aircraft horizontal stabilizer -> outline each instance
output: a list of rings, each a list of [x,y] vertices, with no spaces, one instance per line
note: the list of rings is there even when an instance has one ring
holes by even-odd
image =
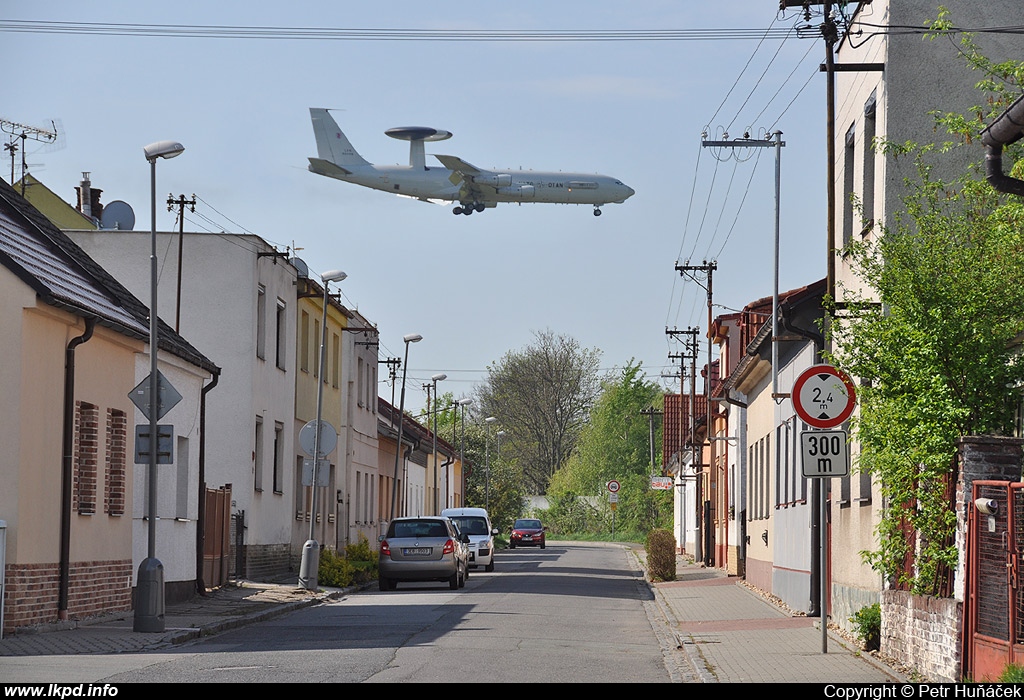
[[[310,164],[308,169],[314,173],[330,177],[342,178],[340,177],[351,175],[352,171],[346,169],[330,161],[318,158],[313,158],[308,158]]]

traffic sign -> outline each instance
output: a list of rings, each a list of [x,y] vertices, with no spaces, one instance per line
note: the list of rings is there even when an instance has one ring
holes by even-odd
[[[612,480],[606,483],[608,491],[614,494],[618,492],[620,488],[620,483],[616,480]]]
[[[856,403],[856,394],[853,382],[844,372],[830,365],[814,365],[803,371],[796,380],[791,394],[795,412],[802,420],[813,428],[826,429],[838,427],[853,414]]]
[[[170,409],[183,399],[181,395],[158,369],[157,374],[157,420],[162,419]],[[151,420],[150,413],[150,390],[151,374],[129,392],[129,398],[145,417],[147,420]]]
[[[337,444],[338,438],[337,432],[331,424],[321,419],[320,423],[319,446],[319,457],[325,457],[333,452]],[[300,430],[299,443],[304,453],[310,457],[314,457],[315,445],[317,434],[317,420],[309,420]]]
[[[801,432],[802,460],[802,474],[804,478],[828,478],[848,476],[850,471],[849,451],[846,432],[840,430],[836,431],[814,430]]]

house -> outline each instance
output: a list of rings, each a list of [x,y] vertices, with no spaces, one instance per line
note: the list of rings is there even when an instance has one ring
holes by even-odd
[[[8,524],[4,596],[4,624],[7,629],[131,609],[135,575],[147,552],[146,467],[135,454],[135,427],[145,421],[129,399],[132,389],[149,375],[149,310],[141,301],[8,184],[0,182],[0,315],[5,363],[0,378],[0,394],[4,397],[0,427],[0,469],[5,487],[0,495],[0,518]],[[167,596],[192,595],[197,577],[197,527],[200,493],[198,458],[204,432],[201,419],[204,384],[220,372],[214,363],[161,320],[159,330],[159,370],[183,397],[160,422],[174,426],[173,463],[160,471],[157,487],[156,556],[162,561]]]
[[[231,572],[239,578],[260,578],[296,570],[301,551],[296,551],[294,539],[298,497],[296,430],[296,319],[298,270],[288,257],[261,238],[250,234],[156,232],[158,251],[165,251],[160,263],[159,296],[192,341],[223,368],[218,385],[207,397],[206,484],[231,487]],[[125,230],[78,230],[65,233],[135,292],[149,287],[147,266],[137,261],[148,259],[151,233]],[[176,272],[180,264],[182,281],[179,289]]]
[[[844,289],[869,293],[854,276],[841,249],[849,242],[872,241],[884,233],[885,224],[903,210],[904,178],[913,175],[913,158],[892,158],[877,148],[878,141],[930,143],[945,140],[945,135],[935,130],[933,111],[966,113],[982,99],[974,85],[985,76],[967,66],[956,36],[928,42],[918,34],[880,32],[870,38],[843,36],[836,46],[836,63],[857,68],[835,72],[835,141],[833,149],[835,213],[829,250],[834,250],[835,289],[825,290],[841,301]],[[834,484],[830,510],[832,551],[845,553],[832,558],[831,600],[833,622],[849,628],[849,617],[864,606],[877,602],[886,582],[857,553],[878,548],[875,532],[883,505],[878,486],[866,475],[856,475]],[[1020,3],[1015,0],[985,2],[917,0],[877,0],[859,3],[852,11],[852,21],[892,26],[921,27],[938,16],[940,5],[947,7],[956,27],[988,28],[1012,25],[1020,18]],[[972,38],[989,58],[998,61],[1024,58],[1024,46],[1018,34],[980,31]],[[980,161],[983,153],[961,149],[962,153],[946,153],[936,164],[935,175],[946,176],[962,173],[970,160]],[[855,457],[859,449],[855,441],[852,446]]]

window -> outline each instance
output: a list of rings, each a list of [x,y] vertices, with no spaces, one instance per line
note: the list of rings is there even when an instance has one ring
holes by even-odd
[[[266,327],[266,291],[264,285],[258,287],[256,317],[256,354],[258,358],[265,359]]]
[[[283,424],[279,422],[275,422],[273,452],[273,471],[272,475],[273,483],[273,493],[278,494],[283,493],[283,476],[282,472],[284,455],[283,456],[284,445]]]
[[[854,226],[854,157],[855,128],[852,124],[846,134],[844,154],[843,203],[842,244],[845,248],[851,242]]]
[[[301,315],[300,332],[300,370],[308,373],[310,365],[311,342],[310,341],[310,317],[308,312],[303,310]]]
[[[122,516],[125,511],[127,476],[127,416],[125,412],[115,409],[107,409],[106,442],[105,486],[104,495],[104,511],[111,516]]]
[[[284,300],[278,299],[276,310],[276,365],[279,369],[286,370],[286,306]]]
[[[340,377],[340,338],[338,334],[332,334],[331,359],[331,378],[332,387],[336,389],[339,387]]]
[[[874,91],[870,97],[864,108],[864,133],[862,141],[863,163],[863,182],[861,198],[863,227],[862,234],[866,234],[873,228],[875,216],[874,209],[875,169],[875,159],[874,142],[876,134],[876,97]]]
[[[74,494],[75,508],[79,514],[87,515],[96,514],[98,470],[98,444],[99,410],[97,406],[80,400],[76,405],[74,455]]]
[[[254,489],[257,493],[262,491],[263,449],[263,425],[261,417],[257,417],[255,425],[255,444],[253,453],[254,485]]]

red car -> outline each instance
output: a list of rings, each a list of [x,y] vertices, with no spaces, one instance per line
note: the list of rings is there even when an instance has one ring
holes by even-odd
[[[514,549],[518,546],[538,546],[543,550],[546,546],[545,533],[546,529],[538,519],[517,519],[514,523],[511,534],[509,548]]]

